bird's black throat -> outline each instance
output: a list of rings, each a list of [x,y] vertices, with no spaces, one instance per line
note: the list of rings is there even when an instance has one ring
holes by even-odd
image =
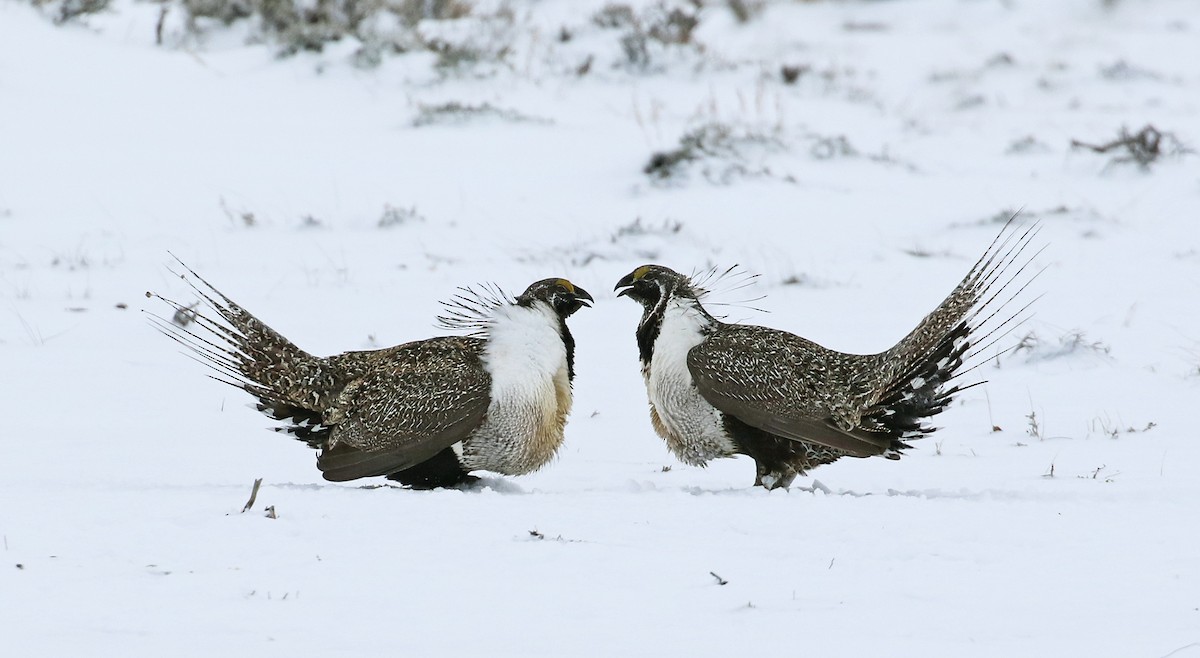
[[[575,342],[573,337],[567,325],[565,317],[560,315],[559,320],[560,335],[564,344],[565,349],[569,381],[573,382],[575,372],[574,368]]]

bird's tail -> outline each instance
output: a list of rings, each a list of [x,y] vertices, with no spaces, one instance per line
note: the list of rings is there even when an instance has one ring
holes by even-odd
[[[258,409],[277,420],[291,421],[288,426],[281,429],[318,448],[323,441],[328,429],[321,425],[323,411],[329,408],[332,396],[336,393],[339,378],[335,367],[326,360],[305,352],[227,297],[180,261],[186,273],[179,275],[200,298],[211,315],[148,291],[146,296],[163,300],[174,309],[174,318],[170,320],[150,313],[151,321],[160,331],[188,349],[192,355],[215,371],[213,378],[246,391],[258,399]]]
[[[957,287],[899,343],[881,355],[889,384],[863,414],[863,423],[902,438],[915,438],[933,431],[923,420],[942,411],[957,393],[982,381],[963,386],[953,382],[980,364],[975,357],[983,354],[1028,318],[1022,317],[1036,299],[1022,301],[1022,294],[1041,271],[1030,271],[1030,264],[1045,247],[1028,254],[1028,249],[1040,232],[1040,224],[1020,225],[1015,213]],[[964,363],[973,364],[963,370]]]

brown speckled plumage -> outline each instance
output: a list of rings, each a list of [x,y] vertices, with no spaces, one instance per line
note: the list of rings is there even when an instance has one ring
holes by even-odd
[[[652,425],[682,460],[702,466],[710,458],[745,454],[754,458],[758,471],[757,483],[768,487],[787,486],[796,475],[846,456],[884,455],[896,459],[910,440],[935,431],[926,421],[943,410],[962,388],[952,382],[962,373],[963,362],[992,344],[1024,309],[1003,316],[997,315],[1024,287],[1016,282],[1029,262],[1024,251],[1037,235],[1037,226],[1021,230],[1011,221],[953,292],[908,335],[886,352],[864,355],[837,352],[790,333],[766,327],[724,323],[712,317],[699,302],[704,293],[687,277],[659,265],[642,266],[622,279],[616,287],[643,305],[644,313],[637,335],[651,405]]]
[[[320,358],[303,351],[189,270],[199,285],[184,277],[215,315],[196,313],[194,329],[160,320],[156,323],[165,333],[189,348],[220,373],[217,379],[241,388],[257,398],[260,411],[287,424],[279,428],[319,450],[318,466],[326,480],[340,481],[383,475],[416,486],[443,486],[465,481],[471,468],[486,468],[508,474],[520,474],[539,467],[551,458],[562,438],[562,424],[570,405],[569,366],[574,346],[564,319],[592,298],[561,278],[537,282],[516,300],[488,296],[475,310],[480,335],[431,338],[377,350],[348,352]],[[560,392],[542,407],[559,424],[553,436],[507,430],[543,424],[540,420],[522,425],[489,417],[489,411],[498,400],[493,399],[493,378],[487,354],[489,318],[485,314],[506,304],[545,317],[545,331],[555,336],[562,354],[562,378],[567,381],[565,405]],[[476,456],[483,450],[512,452]],[[471,445],[478,434],[484,447]],[[542,374],[529,373],[535,383]],[[178,310],[181,304],[164,299]]]

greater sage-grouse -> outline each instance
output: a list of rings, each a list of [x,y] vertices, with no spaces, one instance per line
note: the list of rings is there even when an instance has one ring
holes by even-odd
[[[586,291],[559,277],[536,281],[514,300],[493,287],[479,292],[465,287],[447,306],[449,312],[438,319],[448,328],[468,330],[469,335],[431,338],[382,349],[318,357],[305,352],[190,271],[200,285],[182,275],[213,313],[207,315],[153,294],[176,309],[176,322],[158,320],[159,328],[191,350],[221,374],[215,378],[242,389],[258,399],[257,409],[288,425],[277,428],[319,450],[317,465],[325,479],[338,482],[379,475],[416,488],[451,486],[475,479],[468,472],[479,469],[507,475],[527,474],[545,465],[559,448],[572,400],[575,343],[564,320],[593,299]]]
[[[845,456],[898,458],[908,442],[934,431],[925,420],[941,412],[964,386],[953,384],[964,362],[991,345],[1027,306],[1010,315],[997,315],[1027,284],[1017,280],[1032,259],[1022,255],[1037,234],[1036,225],[1022,230],[1011,220],[950,295],[894,347],[878,354],[861,355],[837,352],[790,333],[765,327],[726,323],[714,318],[699,302],[706,291],[691,278],[659,265],[643,265],[621,279],[614,288],[644,306],[636,334],[653,427],[680,461],[701,467],[714,458],[748,455],[756,462],[756,484],[770,489],[789,486],[797,475]]]

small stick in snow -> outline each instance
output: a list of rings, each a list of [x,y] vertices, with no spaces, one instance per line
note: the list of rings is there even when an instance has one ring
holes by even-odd
[[[1182,651],[1191,648],[1200,646],[1200,642],[1193,642],[1193,643],[1180,647],[1161,657],[1164,658],[1169,658]]]
[[[1194,153],[1194,151],[1180,142],[1173,133],[1163,132],[1148,124],[1136,133],[1130,134],[1126,128],[1122,127],[1117,139],[1104,144],[1091,144],[1072,139],[1071,148],[1082,148],[1103,154],[1123,147],[1126,153],[1113,158],[1112,163],[1135,162],[1143,168],[1147,168],[1162,156]]]
[[[256,498],[262,483],[262,478],[257,478],[253,484],[251,493],[249,499],[243,508],[242,513],[252,508],[256,500]]]
[[[274,505],[267,507],[265,517],[272,519],[278,519]]]
[[[168,12],[168,7],[164,5],[161,9],[157,21],[155,29],[155,43],[159,46],[163,45],[163,33],[165,20]]]
[[[719,586],[723,586],[728,584],[728,581],[724,579],[720,576],[714,572],[710,571],[710,575],[715,578]]]
[[[993,433],[1002,431],[1002,428],[995,423],[992,414],[992,410],[990,402],[990,397],[988,394],[986,387],[984,387],[985,400],[986,400],[989,419],[989,423],[991,424],[991,430]]]
[[[540,540],[545,538],[544,534],[535,529],[529,531],[530,536]]]

